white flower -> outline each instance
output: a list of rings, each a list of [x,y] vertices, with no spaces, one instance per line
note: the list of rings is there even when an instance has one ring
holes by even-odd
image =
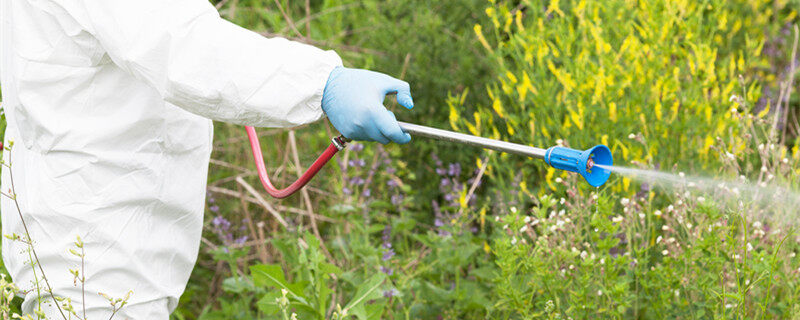
[[[701,196],[697,198],[697,201],[700,202],[704,202],[705,200],[705,198]]]
[[[628,205],[630,202],[631,201],[627,198],[622,198],[620,201],[621,204],[624,205]]]
[[[761,168],[761,172],[767,172],[768,170],[769,169],[765,166],[762,166]]]
[[[679,177],[684,178],[685,176],[684,172],[679,172]]]
[[[658,236],[656,240],[656,244],[660,243],[662,239],[662,236]]]
[[[504,230],[508,229],[508,225],[506,224],[502,226],[503,231]]]
[[[736,107],[732,107],[730,111],[730,112],[735,114],[736,112],[737,114],[738,110]]]
[[[593,200],[597,200],[598,199],[598,195],[597,194],[593,194],[592,197]]]
[[[525,223],[529,223],[531,221],[531,217],[529,216],[526,216],[526,218],[525,216],[523,220]]]
[[[674,295],[676,298],[680,296],[680,293],[679,289],[675,289],[674,291]]]
[[[514,245],[517,243],[517,239],[516,237],[512,237],[512,239],[511,244]]]
[[[586,251],[582,251],[580,254],[580,257],[585,260],[588,255]]]
[[[563,140],[561,139],[557,139],[556,141],[556,145],[559,146],[563,146]]]
[[[605,259],[603,258],[600,259],[600,264],[603,265],[604,265],[605,261]]]
[[[735,159],[735,155],[733,153],[729,152],[725,152],[726,156],[731,159]]]
[[[670,212],[674,210],[674,209],[673,205],[669,205],[667,208],[667,211]]]
[[[748,242],[746,245],[747,250],[748,252],[753,250],[753,245],[752,247],[751,243]]]
[[[669,251],[667,250],[663,250],[662,252],[662,256],[663,255],[665,256],[669,254]]]
[[[639,213],[639,215],[640,219],[644,219],[645,218],[645,214],[643,213]]]
[[[597,293],[598,296],[602,296],[603,293],[602,290],[598,290]]]
[[[686,226],[689,230],[690,229],[693,227],[693,224],[691,223],[687,223]]]
[[[739,99],[740,98],[736,95],[734,94],[729,97],[729,102],[732,102]]]
[[[556,183],[562,183],[563,180],[561,179],[563,178],[557,177],[555,180]]]
[[[785,165],[786,164],[788,163],[788,159],[787,158],[783,158],[782,161]]]
[[[759,144],[757,148],[758,148],[759,152],[760,151],[764,150],[764,146],[765,147],[763,143],[761,144]]]
[[[654,213],[655,216],[660,217],[662,214],[663,213],[659,210],[655,210]]]
[[[612,220],[613,222],[618,223],[623,221],[623,217],[621,216],[615,216],[617,217],[613,217]]]
[[[520,234],[521,233],[525,232],[528,228],[528,227],[529,226],[525,225],[519,229]]]
[[[512,213],[516,213],[517,212],[517,208],[515,207],[511,207],[510,210]]]
[[[662,227],[662,231],[668,231],[670,229],[667,225],[663,225]]]
[[[559,202],[560,204],[564,204],[566,200],[564,199],[566,198],[561,197]]]
[[[637,136],[633,133],[630,133],[628,136],[629,139],[635,139],[636,137]]]
[[[495,221],[499,221],[500,216],[499,218],[499,216],[495,216],[495,220],[494,218]]]

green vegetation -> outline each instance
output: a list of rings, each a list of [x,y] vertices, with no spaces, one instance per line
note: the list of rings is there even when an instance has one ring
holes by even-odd
[[[201,256],[172,319],[291,319],[294,313],[298,319],[520,319],[669,318],[762,319],[799,317],[800,234],[796,234],[794,207],[732,196],[729,188],[699,191],[689,186],[665,190],[614,174],[606,186],[593,190],[576,175],[550,169],[542,162],[415,138],[406,146],[354,143],[336,157],[303,192],[279,202],[260,192],[242,127],[217,122]],[[617,164],[797,189],[800,169],[798,112],[800,108],[793,64],[800,4],[797,0],[675,1],[500,1],[344,0],[292,1],[223,0],[215,1],[223,17],[260,33],[278,35],[337,50],[349,66],[376,69],[411,82],[416,106],[412,111],[396,108],[398,119],[543,147],[562,144],[582,149],[602,142],[612,148]],[[333,128],[321,121],[292,131],[260,129],[267,165],[278,185],[287,185],[329,142]],[[0,289],[15,290],[0,280]]]

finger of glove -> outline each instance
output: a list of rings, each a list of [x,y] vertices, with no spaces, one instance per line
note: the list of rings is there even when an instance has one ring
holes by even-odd
[[[409,109],[413,109],[414,103],[410,91],[410,86],[407,82],[387,76],[387,82],[385,90],[385,94],[396,93],[396,98],[398,103],[405,107]]]
[[[373,119],[374,122],[366,128],[365,127],[365,132],[369,139],[380,143],[385,145],[389,143],[390,139],[383,135],[376,120],[378,119]]]
[[[410,134],[404,132],[399,125],[394,114],[391,111],[385,110],[379,114],[376,120],[378,126],[382,134],[393,142],[400,144],[404,144],[408,143],[411,139]]]

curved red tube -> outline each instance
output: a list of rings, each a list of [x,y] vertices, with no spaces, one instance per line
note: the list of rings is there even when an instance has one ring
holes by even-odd
[[[283,189],[278,189],[274,187],[269,178],[264,161],[259,140],[254,127],[246,126],[246,129],[255,162],[258,175],[263,186],[267,192],[273,197],[281,199],[290,196],[308,183],[331,158],[341,149],[345,147],[345,138],[341,136],[333,139],[334,140],[303,174],[297,180],[287,187]]]

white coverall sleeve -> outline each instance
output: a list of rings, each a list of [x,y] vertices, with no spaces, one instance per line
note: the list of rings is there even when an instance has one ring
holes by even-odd
[[[224,20],[207,0],[52,0],[62,3],[62,7],[96,39],[116,65],[155,88],[164,100],[193,113],[215,120],[247,125],[280,127],[302,125],[322,118],[321,99],[329,73],[343,62],[336,53],[280,38],[269,39]]]

